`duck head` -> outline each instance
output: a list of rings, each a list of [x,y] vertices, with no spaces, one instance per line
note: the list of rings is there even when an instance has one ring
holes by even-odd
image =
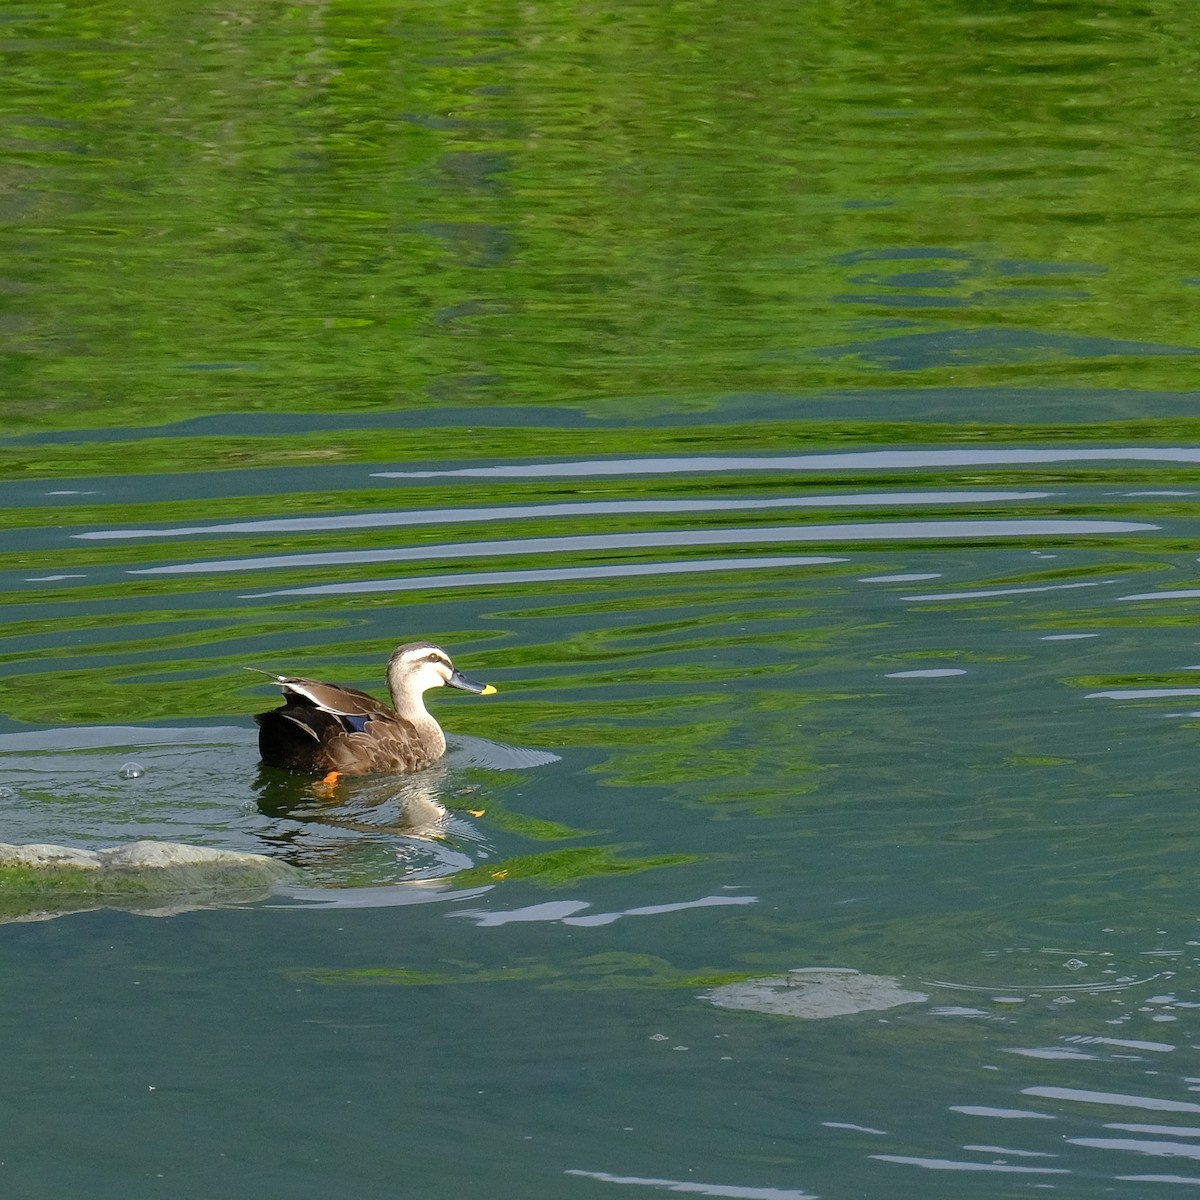
[[[490,695],[496,692],[496,687],[470,678],[457,669],[446,652],[434,644],[427,642],[414,642],[398,646],[389,659],[387,671],[387,684],[397,710],[402,714],[415,707],[424,707],[420,697],[429,689],[446,685],[477,694]]]

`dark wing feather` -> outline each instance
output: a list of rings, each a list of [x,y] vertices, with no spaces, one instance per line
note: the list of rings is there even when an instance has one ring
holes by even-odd
[[[345,733],[340,718],[309,705],[286,705],[255,716],[259,729],[259,749],[262,760],[269,765],[297,771],[318,772],[331,769],[326,763],[323,747],[329,740]]]

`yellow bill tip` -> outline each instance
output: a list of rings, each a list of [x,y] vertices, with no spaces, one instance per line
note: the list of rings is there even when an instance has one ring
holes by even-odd
[[[490,684],[486,684],[482,690],[481,695],[491,695],[497,693],[497,688]]]

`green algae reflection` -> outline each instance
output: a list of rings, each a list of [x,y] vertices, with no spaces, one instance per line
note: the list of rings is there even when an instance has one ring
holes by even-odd
[[[351,969],[323,968],[294,968],[284,972],[285,977],[295,982],[335,986],[419,986],[508,982],[532,982],[559,989],[580,990],[643,988],[691,989],[716,987],[749,979],[753,972],[712,969],[684,970],[657,956],[620,951],[576,957],[558,965],[527,957],[497,968],[474,962],[448,961],[442,970],[428,971],[397,967],[378,967]]]
[[[485,817],[489,823],[503,832],[538,841],[557,841],[592,836],[599,831],[576,828],[560,822],[538,818],[509,809],[493,795],[487,799],[485,807],[479,811],[479,815]],[[458,804],[449,806],[458,810],[473,811],[469,805]],[[500,786],[504,781],[500,779],[495,782]]]
[[[503,881],[523,881],[550,888],[567,886],[582,879],[636,873],[662,867],[691,864],[699,860],[701,856],[682,854],[658,855],[636,858],[619,858],[610,847],[577,847],[560,849],[540,854],[513,856],[500,862],[469,868],[453,876],[456,887],[466,888]]]

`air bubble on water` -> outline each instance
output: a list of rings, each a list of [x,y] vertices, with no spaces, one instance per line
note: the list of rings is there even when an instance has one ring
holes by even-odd
[[[118,772],[118,776],[123,779],[134,779],[139,778],[145,774],[145,768],[136,762],[131,761],[124,763]]]
[[[15,799],[18,796],[16,790],[5,786],[0,786],[0,801]]]

